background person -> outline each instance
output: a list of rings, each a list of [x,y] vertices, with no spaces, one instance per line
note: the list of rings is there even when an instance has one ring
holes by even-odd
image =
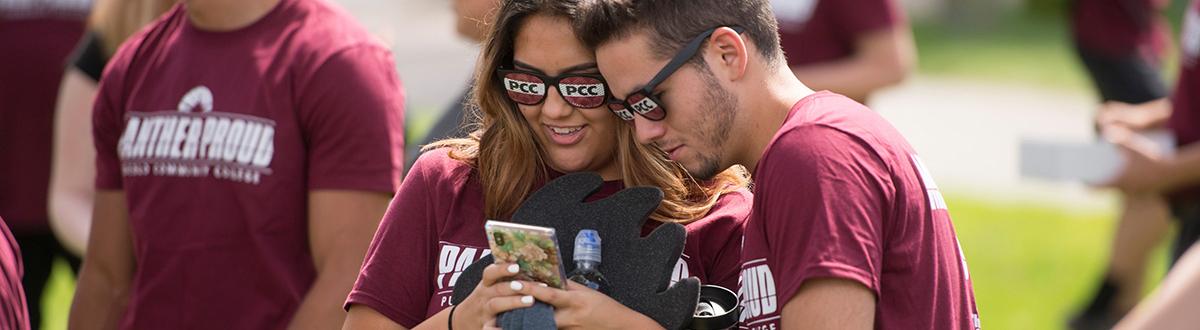
[[[403,96],[389,51],[339,8],[322,0],[183,0],[152,26],[136,34],[118,50],[102,77],[93,115],[97,172],[95,209],[87,254],[71,312],[71,328],[167,329],[185,327],[229,329],[335,328],[345,320],[341,303],[352,286],[366,248],[399,177],[402,165]]]
[[[872,94],[883,88],[898,84],[906,78],[915,66],[917,54],[911,30],[902,7],[895,0],[862,0],[850,1],[828,0],[770,0],[771,5],[778,21],[781,46],[787,58],[788,65],[798,78],[815,90],[829,90],[849,97],[863,103],[867,102]]]

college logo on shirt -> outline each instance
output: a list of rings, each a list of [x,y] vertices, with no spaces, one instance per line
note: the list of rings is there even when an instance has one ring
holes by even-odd
[[[771,0],[770,2],[772,9],[776,16],[781,29],[790,30],[800,30],[811,18],[819,0]]]
[[[437,268],[437,275],[435,278],[437,285],[437,295],[439,298],[441,306],[445,307],[450,305],[450,299],[456,283],[462,272],[469,266],[476,261],[492,253],[490,249],[478,248],[441,241],[440,246]]]
[[[119,140],[118,153],[122,162],[122,172],[124,176],[146,176],[200,178],[209,177],[247,184],[260,184],[262,176],[271,174],[270,164],[273,159],[275,122],[271,120],[238,113],[216,112],[213,108],[213,94],[206,86],[198,86],[186,93],[175,110],[129,113],[124,132]]]
[[[740,319],[740,328],[757,330],[764,329],[774,329],[779,322],[771,322],[780,319],[778,314],[779,308],[775,283],[772,271],[764,258],[749,261],[743,264],[742,271],[739,281],[739,295],[742,301],[743,309]]]
[[[1181,31],[1181,37],[1180,46],[1183,56],[1183,63],[1187,66],[1191,66],[1195,65],[1197,60],[1200,55],[1200,2],[1193,2],[1191,7],[1192,9],[1187,11]]]

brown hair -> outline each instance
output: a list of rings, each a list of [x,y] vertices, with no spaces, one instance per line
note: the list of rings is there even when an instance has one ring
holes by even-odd
[[[176,4],[176,0],[97,0],[94,5],[88,21],[91,29],[99,35],[102,43],[102,49],[106,55],[111,56],[124,41],[143,27],[153,21]]]
[[[507,0],[502,3],[488,36],[484,41],[475,77],[475,83],[470,100],[478,128],[466,138],[445,140],[426,146],[425,150],[443,147],[452,147],[450,156],[473,166],[484,189],[484,213],[488,218],[508,219],[530,194],[537,183],[546,181],[548,177],[542,148],[537,143],[533,132],[514,104],[506,97],[494,74],[499,67],[511,65],[513,59],[515,37],[525,18],[535,14],[541,14],[574,19],[574,9],[581,0]],[[717,201],[720,195],[746,186],[748,182],[746,171],[740,167],[731,168],[703,184],[697,184],[680,165],[666,159],[665,154],[656,148],[637,143],[631,126],[622,124],[618,130],[617,161],[620,167],[623,181],[626,186],[653,186],[664,190],[664,201],[650,217],[658,221],[686,223],[703,217]]]
[[[749,38],[770,66],[783,58],[779,40],[778,25],[768,0],[589,0],[580,2],[575,9],[576,18],[574,22],[576,33],[585,44],[593,49],[613,39],[625,37],[639,29],[648,31],[653,44],[658,45],[652,50],[658,59],[670,58],[691,39],[710,29],[723,26],[740,26],[746,29]],[[702,63],[697,60],[692,63]]]

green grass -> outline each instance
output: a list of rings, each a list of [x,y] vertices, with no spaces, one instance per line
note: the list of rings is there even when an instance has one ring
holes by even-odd
[[[1068,315],[1078,310],[1093,293],[1104,267],[1114,227],[1113,215],[1105,212],[1062,208],[1049,205],[1035,205],[994,203],[976,199],[960,197],[947,199],[970,270],[983,325],[992,329],[1062,329]],[[1161,246],[1155,253],[1146,278],[1151,282],[1161,278],[1165,264],[1165,249]],[[1149,283],[1146,289],[1152,288],[1154,283]]]
[[[913,25],[915,39],[919,52],[919,71],[926,74],[960,76],[1008,83],[1031,84],[1049,88],[1078,89],[1091,88],[1084,72],[1076,57],[1068,39],[1067,26],[1064,21],[1015,15],[987,25],[968,27],[936,22],[918,22]]]
[[[51,330],[55,330],[66,329],[69,311],[75,288],[75,280],[68,264],[63,259],[57,259],[54,264],[50,279],[42,301],[43,315],[42,329]]]

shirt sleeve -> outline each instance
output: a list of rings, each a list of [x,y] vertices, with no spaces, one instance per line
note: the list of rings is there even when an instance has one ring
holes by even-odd
[[[829,1],[821,1],[835,6],[833,13],[836,24],[841,33],[847,36],[855,37],[875,31],[893,28],[904,21],[903,13],[895,0],[837,0]]]
[[[118,146],[125,124],[123,104],[125,89],[126,74],[132,62],[131,58],[142,40],[139,38],[123,45],[114,56],[112,62],[104,71],[103,77],[99,82],[97,94],[93,103],[92,121],[93,127],[93,141],[96,153],[95,163],[96,169],[95,188],[102,190],[118,190],[123,189],[123,176],[121,168],[121,161],[118,154]]]
[[[773,178],[756,193],[765,206],[764,213],[765,232],[769,241],[772,267],[778,282],[779,302],[788,302],[805,281],[812,278],[840,278],[860,283],[878,295],[883,242],[883,220],[895,190],[889,173],[881,158],[862,141],[835,129],[821,126],[807,126],[791,130],[779,138],[793,143],[777,143],[771,153],[761,161],[768,167],[757,178]]]
[[[403,165],[403,94],[399,80],[392,65],[391,54],[384,48],[371,44],[363,44],[337,52],[317,68],[314,74],[302,83],[304,87],[298,93],[301,124],[308,149],[307,160],[307,180],[309,189],[342,189],[393,192],[398,185]]]
[[[434,291],[432,277],[435,257],[434,252],[438,244],[436,218],[430,205],[435,188],[430,182],[431,170],[437,170],[430,164],[439,153],[430,151],[416,162],[393,199],[367,252],[363,267],[344,307],[348,310],[352,304],[360,304],[371,308],[410,330],[424,320],[428,305]]]

